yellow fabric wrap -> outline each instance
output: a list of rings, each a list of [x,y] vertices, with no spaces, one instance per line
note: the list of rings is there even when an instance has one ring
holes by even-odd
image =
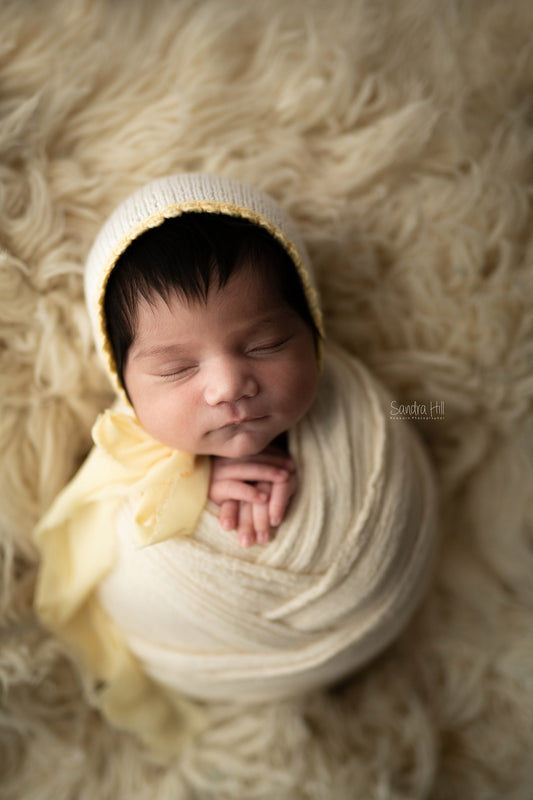
[[[44,624],[70,645],[90,679],[94,701],[115,725],[134,731],[154,749],[165,755],[175,753],[181,741],[202,723],[197,707],[174,692],[163,689],[147,677],[130,651],[119,629],[101,607],[96,590],[101,581],[113,568],[116,556],[115,518],[122,501],[130,502],[138,546],[147,546],[175,536],[186,536],[193,531],[206,501],[209,477],[209,460],[171,449],[153,440],[129,414],[108,410],[97,421],[93,429],[94,448],[76,476],[58,497],[35,531],[35,539],[42,556],[35,601],[37,611]]]

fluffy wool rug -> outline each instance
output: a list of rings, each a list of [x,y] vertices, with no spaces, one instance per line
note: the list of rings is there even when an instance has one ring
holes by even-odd
[[[416,800],[530,800],[533,796],[533,212],[533,8],[529,0],[455,2],[363,0],[47,0],[3,0],[0,4],[0,305],[1,367],[0,429],[1,491],[0,796],[10,800],[270,800]],[[82,293],[83,264],[93,237],[110,210],[131,191],[157,176],[184,170],[212,171],[249,181],[275,196],[298,222],[318,272],[329,336],[362,358],[392,392],[391,416],[408,417],[423,436],[438,477],[442,544],[430,592],[406,632],[379,659],[341,685],[290,701],[242,706],[238,697],[207,705],[209,729],[169,766],[162,767],[131,737],[111,729],[84,701],[79,672],[59,643],[38,625],[31,609],[38,556],[30,540],[34,523],[79,465],[89,447],[90,426],[111,395],[94,353]]]

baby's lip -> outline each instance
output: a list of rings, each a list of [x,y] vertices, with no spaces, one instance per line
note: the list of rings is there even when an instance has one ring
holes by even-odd
[[[247,423],[256,422],[261,421],[267,418],[267,415],[250,415],[250,416],[234,418],[228,422],[221,426],[221,428],[231,427]]]

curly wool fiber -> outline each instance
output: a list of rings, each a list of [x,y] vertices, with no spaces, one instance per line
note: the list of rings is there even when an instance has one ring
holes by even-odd
[[[468,3],[282,0],[246,4],[236,0],[113,2],[108,0],[18,0],[0,5],[0,383],[1,654],[0,766],[2,794],[10,799],[143,800],[234,798],[448,800],[530,800],[533,783],[531,541],[533,346],[532,94],[531,3],[527,0]],[[432,592],[396,646],[336,692],[315,691],[302,699],[247,705],[237,717],[232,703],[208,703],[209,727],[196,745],[163,772],[129,737],[116,733],[89,709],[80,691],[80,675],[55,642],[37,626],[31,610],[36,556],[29,537],[35,521],[73,474],[89,448],[91,425],[111,396],[95,352],[83,299],[82,270],[91,243],[107,215],[123,197],[156,176],[189,170],[211,171],[244,179],[274,195],[294,217],[316,264],[327,332],[378,373],[398,403],[445,401],[444,421],[412,421],[424,435],[437,470],[443,543]]]

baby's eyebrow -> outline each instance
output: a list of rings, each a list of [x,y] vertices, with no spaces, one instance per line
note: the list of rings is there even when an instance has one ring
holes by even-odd
[[[258,330],[269,327],[274,327],[278,326],[287,320],[287,316],[291,316],[285,310],[282,312],[276,312],[270,313],[260,316],[250,324],[249,322],[249,332],[254,333]]]
[[[149,358],[164,357],[185,355],[186,351],[184,347],[178,343],[172,343],[174,344],[148,346],[135,351],[135,348],[132,348],[132,356],[135,360],[139,360]]]

